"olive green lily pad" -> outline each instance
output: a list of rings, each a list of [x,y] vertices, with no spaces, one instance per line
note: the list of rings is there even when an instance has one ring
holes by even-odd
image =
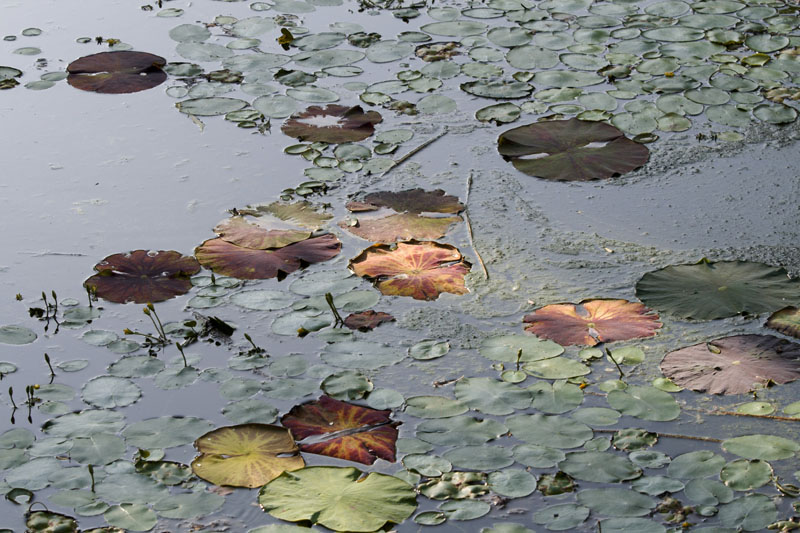
[[[577,494],[577,499],[579,503],[589,508],[596,513],[607,516],[618,517],[635,517],[647,515],[656,505],[656,501],[650,497],[630,490],[614,488],[604,488],[600,489],[585,489]]]
[[[700,320],[710,320],[743,314],[747,315],[773,311],[800,301],[800,280],[790,279],[784,269],[760,263],[740,261],[714,262],[704,259],[695,264],[674,265],[645,274],[636,285],[636,295],[648,306],[684,318]]]
[[[554,448],[574,448],[582,445],[592,438],[593,434],[592,430],[586,425],[573,419],[559,416],[551,416],[538,414],[526,414],[514,415],[507,418],[505,423],[515,437],[527,443]]]
[[[787,438],[773,435],[748,435],[724,440],[721,446],[728,452],[748,459],[768,461],[786,459],[794,456],[800,449],[800,444]]]
[[[558,464],[560,469],[574,478],[579,480],[606,483],[617,483],[638,478],[642,475],[642,470],[625,457],[605,452],[585,451],[587,452],[572,452],[567,454],[566,459]]]
[[[400,524],[412,515],[417,506],[413,487],[396,477],[375,473],[366,475],[358,469],[320,466],[306,468],[293,472],[285,472],[264,486],[259,493],[259,502],[264,510],[279,519],[296,522],[307,520],[337,531],[370,532],[379,529],[388,522]]]
[[[778,515],[778,510],[771,498],[763,494],[748,494],[720,507],[718,517],[722,525],[744,531],[754,531],[763,530],[770,524],[775,521]]]
[[[584,522],[588,517],[590,512],[589,508],[571,503],[566,503],[550,506],[535,512],[532,516],[533,521],[537,524],[544,525],[548,530],[555,531],[561,531],[572,530]]]
[[[512,413],[517,409],[524,409],[530,406],[532,397],[529,391],[508,383],[487,377],[474,377],[472,378],[462,378],[457,381],[454,391],[457,399],[471,408],[482,413],[493,415],[507,415]]]
[[[607,398],[610,406],[623,414],[647,420],[660,421],[666,421],[673,420],[680,415],[680,407],[673,396],[665,392],[652,387],[630,386],[624,391],[616,390],[609,393]]]
[[[734,490],[741,491],[745,491],[760,487],[769,482],[773,475],[772,467],[765,461],[756,459],[756,460],[737,459],[727,464],[721,469],[720,478],[723,483]]]
[[[36,340],[37,334],[28,328],[22,326],[12,325],[0,326],[0,343],[14,345],[22,345],[31,343]]]
[[[447,418],[427,420],[419,424],[416,429],[416,437],[423,441],[439,445],[479,445],[498,438],[508,432],[508,428],[503,424],[491,418],[481,419],[465,416],[455,416]]]

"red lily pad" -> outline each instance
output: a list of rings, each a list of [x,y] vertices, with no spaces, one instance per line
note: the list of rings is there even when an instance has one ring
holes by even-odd
[[[167,75],[161,68],[167,63],[164,58],[150,53],[131,51],[112,51],[94,54],[82,57],[69,64],[67,68],[68,75],[67,80],[70,85],[81,90],[102,93],[117,94],[138,92],[155,87],[167,80]]]
[[[281,129],[284,134],[305,141],[330,143],[335,144],[360,141],[366,139],[374,133],[374,125],[382,121],[381,115],[374,111],[365,111],[359,106],[350,107],[338,105],[329,105],[325,107],[311,106],[304,111],[293,115],[284,123]]]
[[[524,322],[528,324],[524,329],[543,339],[549,339],[561,345],[595,345],[601,342],[612,342],[654,336],[657,330],[662,326],[657,315],[640,303],[625,300],[603,299],[585,300],[578,304],[566,303],[545,306],[524,317]]]
[[[200,271],[200,266],[194,257],[184,256],[178,251],[158,251],[136,250],[131,252],[114,254],[105,258],[93,268],[98,272],[84,281],[84,286],[95,291],[97,296],[116,303],[150,303],[163,301],[188,292],[192,286],[190,277]]]
[[[796,338],[800,338],[800,309],[790,306],[779,310],[772,314],[767,321],[766,326],[779,332]]]
[[[501,134],[498,139],[498,151],[506,160],[510,160],[517,169],[529,175],[553,180],[568,181],[584,181],[608,178],[624,174],[645,164],[649,157],[649,151],[645,146],[626,138],[620,130],[608,124],[571,119],[560,121],[546,121],[513,128]]]
[[[443,292],[462,294],[469,292],[465,286],[464,277],[472,267],[455,247],[430,241],[415,241],[399,242],[394,245],[378,244],[371,246],[349,262],[350,269],[357,275],[370,279],[382,293],[387,295],[410,296],[416,299],[427,300],[434,300]]]
[[[218,238],[208,240],[195,249],[195,253],[200,264],[218,274],[244,279],[265,279],[277,277],[281,280],[286,275],[307,265],[329,260],[338,255],[341,249],[341,242],[331,233],[297,242],[275,250],[264,250],[241,247]]]
[[[358,330],[364,332],[370,331],[384,322],[392,322],[396,320],[392,315],[382,312],[377,312],[373,310],[368,310],[362,312],[349,314],[344,320],[344,325],[350,329]]]
[[[390,419],[391,410],[376,410],[336,400],[323,395],[320,399],[293,407],[281,420],[282,425],[290,430],[299,442],[301,451],[338,458],[365,464],[373,464],[377,458],[395,463],[395,444],[398,434],[396,427],[401,423]]]
[[[771,335],[737,335],[697,344],[668,353],[661,362],[661,371],[679,386],[697,391],[729,395],[747,393],[757,386],[765,386],[770,383],[783,384],[796,380],[800,375],[800,345]]]

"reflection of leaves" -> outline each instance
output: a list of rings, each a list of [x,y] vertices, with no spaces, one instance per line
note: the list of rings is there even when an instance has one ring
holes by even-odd
[[[708,343],[701,343],[671,352],[663,360],[661,364],[662,372],[680,386],[699,391],[704,391],[715,394],[742,394],[748,392],[758,385],[764,386],[771,382],[782,384],[793,381],[800,376],[800,345],[769,335],[739,335],[718,339]]]
[[[292,115],[284,124],[281,129],[284,134],[304,141],[333,143],[333,144],[362,141],[374,133],[374,124],[382,122],[382,116],[374,111],[364,112],[360,106],[349,107],[338,105],[329,105],[323,108],[318,106],[311,106],[303,112]]]
[[[357,275],[371,279],[382,293],[389,295],[410,296],[416,299],[435,300],[441,292],[464,294],[469,291],[464,284],[464,277],[470,270],[470,265],[455,247],[427,241],[407,241],[394,245],[376,244],[366,249],[358,256],[350,261],[350,267]]]
[[[380,411],[336,400],[327,396],[323,396],[318,400],[296,406],[287,414],[282,417],[281,423],[292,431],[296,439],[301,440],[316,437],[316,442],[301,443],[300,449],[305,452],[329,456],[371,465],[378,458],[391,462],[395,462],[395,444],[399,422],[392,421],[389,417],[391,411]]]
[[[277,426],[253,423],[219,428],[203,435],[194,442],[200,454],[192,463],[192,469],[196,475],[216,485],[238,486],[251,488],[263,485],[285,471],[296,470],[304,466],[304,461],[297,453],[298,449],[289,431]]]
[[[611,342],[653,336],[661,325],[656,314],[652,314],[643,304],[619,300],[596,299],[583,301],[579,304],[554,304],[543,307],[524,317],[524,322],[528,324],[525,329],[541,338],[550,339],[562,345],[594,345],[600,342]]]
[[[328,260],[336,256],[342,247],[340,242],[332,233],[308,239],[274,250],[262,250],[245,248],[227,242],[220,238],[207,240],[194,251],[201,264],[217,273],[242,279],[265,279],[283,276],[297,270],[306,264],[311,264]]]
[[[68,65],[67,70],[69,74],[67,80],[69,84],[78,89],[101,93],[132,93],[152,88],[167,80],[167,74],[161,69],[166,63],[165,59],[156,55],[142,52],[128,51],[113,51],[94,54],[77,59]]]
[[[145,250],[138,250],[127,253],[108,256],[94,267],[98,273],[86,280],[83,286],[95,289],[97,296],[113,302],[122,303],[130,302],[141,303],[160,302],[188,292],[192,286],[189,277],[201,270],[198,262],[192,257],[182,255],[176,251],[164,251],[152,252]]]
[[[501,134],[498,140],[498,151],[505,159],[510,159],[517,169],[529,175],[555,180],[574,181],[584,181],[607,178],[634,170],[647,162],[649,153],[646,147],[626,138],[620,130],[608,124],[571,119],[563,121],[549,121],[531,124],[511,129]]]

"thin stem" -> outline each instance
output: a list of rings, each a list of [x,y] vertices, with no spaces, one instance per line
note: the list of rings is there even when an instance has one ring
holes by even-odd
[[[51,377],[54,377],[55,375],[54,369],[53,369],[49,355],[46,353],[44,353],[44,358],[49,368]]]
[[[18,407],[15,402],[13,398],[13,387],[9,387],[8,391],[10,399],[11,402],[14,409],[16,410]]]
[[[339,313],[335,306],[333,297],[331,293],[325,293],[325,299],[330,308],[332,313],[334,317],[335,322],[334,327],[340,326],[344,326],[344,320]]]
[[[602,348],[605,353],[608,359],[610,359],[614,363],[618,370],[620,375],[620,379],[624,378],[626,376],[625,375],[619,364],[616,360],[609,352],[605,345],[604,344]]]
[[[382,173],[380,177],[384,177],[386,175],[392,170],[403,163],[428,146],[448,133],[447,127],[445,126],[442,132],[423,143],[398,159],[393,161],[393,163],[387,170]]]
[[[184,363],[184,367],[186,368],[189,366],[182,346],[180,343],[176,342],[175,344],[181,355],[183,359]]]

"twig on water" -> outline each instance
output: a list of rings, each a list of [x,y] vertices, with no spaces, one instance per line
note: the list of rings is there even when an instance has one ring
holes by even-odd
[[[472,182],[472,172],[470,172],[467,179],[467,188],[463,216],[467,227],[469,242],[476,256],[484,274],[485,281],[489,279],[489,274],[484,262],[474,243],[473,231],[470,218],[468,212],[468,205]]]
[[[382,173],[380,177],[382,177],[389,173],[392,170],[403,163],[410,158],[428,146],[448,133],[447,127],[445,126],[442,132],[426,141],[403,156],[398,159],[393,161],[393,163],[387,170]]]

